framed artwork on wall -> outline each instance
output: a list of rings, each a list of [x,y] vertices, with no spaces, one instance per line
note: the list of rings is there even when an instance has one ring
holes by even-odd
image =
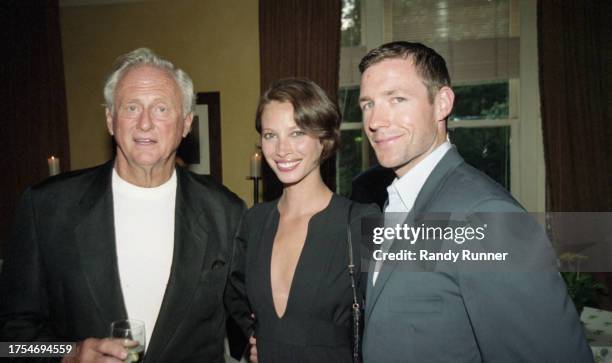
[[[192,129],[188,136],[183,140],[178,150],[177,155],[187,166],[192,171],[199,174],[210,175],[221,184],[222,180],[222,171],[220,115],[220,92],[199,92],[197,94]]]

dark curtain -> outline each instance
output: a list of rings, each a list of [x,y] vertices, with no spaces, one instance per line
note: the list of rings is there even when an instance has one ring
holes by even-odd
[[[337,100],[340,46],[340,34],[341,0],[259,0],[260,55],[261,91],[264,92],[274,80],[286,77],[307,77],[320,85],[333,100]],[[282,185],[264,161],[262,171],[264,200],[271,200],[279,197],[282,191]],[[335,191],[335,158],[331,158],[322,165],[322,173],[324,181],[331,189]]]
[[[602,0],[540,0],[538,4],[538,29],[541,106],[547,179],[549,195],[548,210],[556,212],[612,211],[612,56],[612,23],[608,18],[612,12],[611,2]]]
[[[1,93],[4,111],[0,133],[0,143],[2,152],[0,158],[0,169],[2,173],[0,182],[0,253],[9,233],[17,199],[25,188],[48,177],[47,158],[52,155],[60,158],[62,170],[69,170],[70,166],[66,103],[58,1],[18,0],[2,1],[0,14],[3,51]]]
[[[612,24],[608,19],[612,11],[612,2],[605,0],[538,0],[538,32],[541,106],[547,179],[548,210],[554,212],[600,212],[612,210]],[[599,272],[596,277],[607,286],[608,294],[600,303],[602,308],[612,309],[612,274]],[[552,220],[553,235],[556,229]]]

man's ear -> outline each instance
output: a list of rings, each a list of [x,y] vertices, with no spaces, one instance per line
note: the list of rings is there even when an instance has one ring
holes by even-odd
[[[454,102],[455,95],[451,88],[446,86],[443,86],[436,95],[434,102],[434,109],[435,113],[436,121],[444,121],[450,114],[452,110]]]
[[[184,118],[183,122],[184,122],[183,128],[183,132],[182,135],[184,139],[187,135],[188,135],[191,130],[191,126],[193,121],[193,112],[191,112]]]
[[[114,135],[113,128],[113,113],[107,108],[105,109],[106,119],[106,123],[109,134],[112,136]]]

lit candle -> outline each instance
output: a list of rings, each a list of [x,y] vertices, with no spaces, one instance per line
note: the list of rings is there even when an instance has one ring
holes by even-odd
[[[261,176],[261,155],[258,150],[251,156],[250,163],[250,176],[253,178],[260,178]]]
[[[49,175],[52,176],[56,175],[60,173],[60,159],[53,156],[51,156],[48,160],[49,171]]]

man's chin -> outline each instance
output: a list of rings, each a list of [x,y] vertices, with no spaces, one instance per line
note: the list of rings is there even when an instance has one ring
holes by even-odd
[[[392,169],[396,174],[396,175],[400,176],[404,174],[406,166],[410,163],[410,161],[404,162],[403,162],[399,160],[392,160],[378,159],[379,165],[385,168]]]
[[[137,153],[139,154],[132,155],[131,159],[132,163],[144,167],[151,167],[164,164],[167,160],[168,162],[170,158],[159,154],[160,153]]]
[[[394,169],[399,168],[405,164],[399,161],[392,158],[386,158],[377,154],[377,158],[378,162],[381,166],[385,168]]]

